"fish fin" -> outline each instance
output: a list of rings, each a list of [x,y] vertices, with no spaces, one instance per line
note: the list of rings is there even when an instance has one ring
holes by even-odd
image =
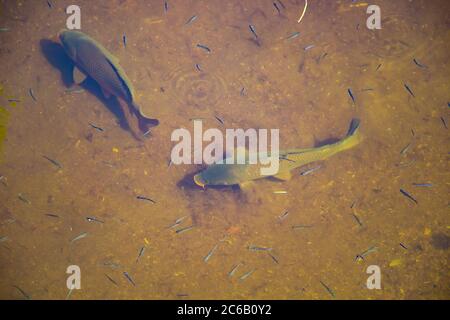
[[[111,97],[111,94],[102,88],[101,89],[102,93],[105,98],[108,99]]]
[[[80,70],[75,66],[73,70],[73,80],[76,84],[80,84],[84,81],[86,80],[87,76]]]
[[[281,172],[274,176],[274,178],[278,179],[279,180],[286,181],[291,179],[292,177],[292,176],[291,172],[287,170],[288,171],[285,171]]]

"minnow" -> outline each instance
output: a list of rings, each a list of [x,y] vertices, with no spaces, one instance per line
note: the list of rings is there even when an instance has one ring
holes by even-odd
[[[257,39],[258,39],[258,35],[257,35],[255,27],[253,25],[249,24],[249,28],[252,33],[255,37]]]
[[[276,0],[281,6],[283,9],[286,9],[286,6],[280,1],[282,0]]]
[[[253,269],[251,270],[240,277],[239,280],[245,280],[247,278],[257,270],[255,269]]]
[[[34,92],[32,88],[29,89],[29,94],[34,101],[37,102],[37,100],[34,94]]]
[[[408,250],[408,249],[404,244],[400,243],[399,244],[400,246],[406,250]]]
[[[218,246],[218,244],[216,244],[203,259],[205,263],[209,260],[214,253]]]
[[[285,219],[289,214],[289,211],[285,211],[285,212],[277,218],[281,221]]]
[[[22,101],[19,99],[8,99],[8,102],[16,102],[17,103]]]
[[[295,38],[299,36],[300,34],[300,32],[293,32],[293,33],[289,35],[286,39],[286,40],[290,40]]]
[[[348,90],[347,89],[349,95],[351,98],[354,104],[355,102],[355,98],[351,89],[350,87]]]
[[[105,275],[109,281],[111,281],[114,285],[118,286],[117,282],[111,278],[111,277],[106,274]]]
[[[81,239],[85,238],[88,234],[89,233],[85,232],[83,233],[82,233],[79,235],[73,238],[70,242],[71,243],[72,243]]]
[[[62,165],[58,162],[55,160],[48,157],[44,155],[42,157],[44,158],[60,169],[62,169]]]
[[[412,183],[413,186],[420,187],[431,187],[434,185],[430,183]]]
[[[351,205],[350,204],[350,208],[354,208],[357,202],[358,201],[353,201]]]
[[[176,233],[179,234],[180,234],[189,230],[193,229],[195,226],[193,225],[191,226],[190,226],[180,229],[176,230]]]
[[[374,89],[372,88],[365,88],[361,89],[361,92],[374,91]]]
[[[215,119],[220,123],[223,125],[224,125],[224,121],[220,118],[217,116],[215,116]]]
[[[46,216],[54,218],[59,218],[59,216],[55,214],[52,214],[48,213],[50,214],[45,214]]]
[[[120,265],[114,262],[106,261],[108,262],[104,262],[103,265],[107,267],[109,267],[113,269],[117,269],[121,266]]]
[[[211,49],[205,45],[201,44],[197,44],[197,47],[203,49],[209,53],[211,53]]]
[[[333,298],[335,298],[335,294],[332,289],[327,286],[324,282],[320,281],[321,284]]]
[[[281,11],[277,4],[274,2],[273,3],[274,8],[275,7],[278,12],[278,14],[281,14]]]
[[[380,64],[376,67],[375,71],[377,71],[381,68],[382,64]]]
[[[52,3],[48,0],[46,1],[49,8],[51,9],[52,7]]]
[[[182,223],[181,222],[188,216],[184,216],[179,218],[174,222],[175,223],[168,227],[168,229],[169,229],[173,228],[178,225]]]
[[[418,61],[415,57],[413,60],[413,61],[416,65],[422,68],[426,68],[428,67],[424,65],[419,62]]]
[[[232,277],[240,266],[243,264],[241,263],[237,263],[239,264],[234,265],[231,270],[228,274],[228,277]]]
[[[126,272],[123,272],[123,274],[133,286],[136,286],[135,282],[133,280],[130,275]]]
[[[351,214],[356,221],[360,226],[361,228],[363,225],[359,218],[356,214],[353,213]]]
[[[195,64],[196,69],[201,72],[202,72],[201,68],[199,64]]]
[[[348,130],[346,137],[335,143],[322,146],[318,148],[284,150],[279,152],[279,156],[286,158],[293,161],[279,161],[278,171],[270,175],[263,175],[261,171],[262,163],[251,164],[250,161],[255,155],[246,150],[247,155],[244,159],[244,163],[235,163],[234,158],[226,158],[218,163],[210,165],[205,169],[194,176],[194,182],[199,186],[203,188],[206,186],[224,186],[241,185],[242,188],[247,182],[267,178],[271,176],[279,180],[288,181],[292,176],[291,171],[297,168],[313,162],[326,159],[340,152],[357,146],[362,140],[359,129],[359,119],[353,119]],[[264,154],[265,158],[268,155]]]
[[[86,217],[86,220],[89,222],[93,222],[102,223],[103,225],[104,221],[102,221],[94,217]]]
[[[8,237],[7,236],[4,236],[0,237],[0,243],[3,242],[7,241],[8,239]]]
[[[197,19],[197,15],[193,15],[193,16],[189,18],[185,24],[185,25],[189,25],[190,24]]]
[[[406,153],[409,149],[411,145],[411,143],[409,143],[400,151],[400,155],[401,153],[402,155]]]
[[[305,176],[310,174],[320,169],[321,167],[322,166],[318,166],[313,168],[312,168],[305,171],[303,171],[299,174],[302,176]]]
[[[101,132],[105,131],[104,130],[104,129],[91,123],[89,123],[90,126],[95,129]]]
[[[444,118],[442,117],[440,117],[441,120],[445,128],[448,129],[447,123],[446,122]]]
[[[404,84],[405,89],[407,90],[412,97],[416,97],[415,96],[410,87],[406,84]]]
[[[100,87],[105,98],[115,97],[127,123],[130,131],[134,138],[138,140],[143,140],[142,133],[147,131],[149,127],[159,125],[158,119],[151,119],[136,102],[136,95],[132,83],[120,65],[118,58],[114,57],[106,48],[83,32],[75,30],[64,30],[59,33],[59,39],[66,54],[73,62],[75,66],[73,73],[73,79],[75,83],[80,84],[88,77],[96,81]]]
[[[169,8],[169,6],[167,1],[165,1],[164,4],[164,12],[167,13]]]
[[[155,201],[150,198],[144,196],[138,195],[136,198],[136,199],[141,200],[148,201],[154,203],[156,203],[156,201]]]
[[[125,48],[126,48],[127,44],[127,39],[125,33],[122,38],[122,41]]]
[[[245,87],[243,87],[240,92],[240,95],[243,96],[245,95]]]
[[[367,250],[360,254],[357,254],[355,258],[355,261],[357,261],[361,259],[362,260],[364,260],[364,256],[365,257],[369,254],[378,250],[378,248],[374,246],[367,249]]]
[[[138,261],[144,253],[146,249],[146,248],[144,245],[140,250],[137,257],[136,262],[137,263]]]
[[[27,300],[30,300],[31,299],[30,295],[29,295],[23,290],[19,287],[15,285],[12,286],[19,291]]]
[[[267,252],[268,254],[276,264],[280,264],[279,263],[278,259],[269,252]]]
[[[251,245],[250,244],[247,248],[248,250],[253,251],[269,251],[273,250],[273,248],[267,247],[262,247]]]
[[[312,225],[293,225],[291,228],[294,230],[298,229],[302,229],[311,228],[314,226]]]
[[[400,188],[400,192],[406,197],[417,204],[418,204],[418,201],[412,196],[407,192],[405,190],[401,189]]]
[[[304,46],[304,51],[307,51],[315,47],[315,45],[311,44],[313,45],[309,45],[305,47]]]
[[[31,204],[31,203],[25,196],[20,193],[18,196],[19,199],[23,202],[27,204]]]

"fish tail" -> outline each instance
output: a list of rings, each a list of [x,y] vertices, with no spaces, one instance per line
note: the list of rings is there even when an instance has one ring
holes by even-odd
[[[349,129],[345,138],[335,144],[335,153],[339,152],[353,148],[361,142],[363,138],[360,132],[360,120],[356,118],[354,118],[351,122],[349,128]]]
[[[159,120],[157,119],[149,118],[143,115],[140,110],[141,110],[139,106],[133,102],[132,105],[139,122],[139,126],[142,132],[146,133],[152,127],[159,125]]]

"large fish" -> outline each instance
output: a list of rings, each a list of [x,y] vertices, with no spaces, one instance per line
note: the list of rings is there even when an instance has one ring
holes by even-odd
[[[316,148],[302,149],[295,149],[280,151],[279,155],[280,159],[278,173],[273,177],[283,180],[289,180],[291,177],[291,170],[305,165],[312,162],[326,159],[331,156],[342,151],[352,148],[362,141],[362,137],[359,130],[359,119],[353,119],[346,137],[335,143]],[[261,174],[261,164],[248,164],[250,158],[247,152],[245,164],[227,164],[226,159],[220,163],[213,164],[194,176],[194,182],[201,187],[209,186],[245,185],[247,182],[268,177],[269,176]]]
[[[159,124],[158,120],[152,119],[145,115],[135,101],[135,96],[132,84],[119,64],[119,60],[110,53],[100,44],[85,34],[79,31],[68,30],[64,30],[59,33],[59,39],[67,54],[73,61],[75,65],[74,70],[74,81],[79,84],[88,76],[96,81],[100,86],[105,97],[115,96],[118,101],[133,135],[138,139],[142,138],[144,132],[147,132],[150,126]]]

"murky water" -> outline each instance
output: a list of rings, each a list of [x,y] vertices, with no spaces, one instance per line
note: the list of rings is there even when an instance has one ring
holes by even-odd
[[[304,6],[304,0],[278,1],[279,13],[271,1],[169,1],[166,13],[163,1],[76,1],[82,11],[82,30],[100,42],[118,58],[135,87],[139,104],[161,123],[142,144],[124,130],[98,90],[70,91],[66,61],[52,40],[66,24],[65,8],[73,1],[0,1],[0,105],[3,114],[9,114],[0,170],[0,297],[6,299],[65,299],[68,294],[66,269],[70,264],[81,267],[81,290],[73,290],[69,299],[331,299],[333,293],[337,299],[449,299],[448,247],[449,243],[449,76],[449,1],[376,1],[381,8],[382,30],[366,29],[366,6],[353,1],[311,1],[301,23],[296,22]],[[260,180],[250,190],[199,188],[192,183],[192,175],[203,168],[197,165],[169,165],[172,130],[183,127],[192,130],[192,118],[203,118],[205,128],[279,128],[281,148],[310,147],[331,138],[342,138],[352,117],[360,117],[364,143],[322,162],[320,169],[302,177],[297,169],[290,181]],[[366,268],[375,264],[381,269],[381,290],[368,290]],[[249,31],[248,24],[254,25],[258,39]],[[413,197],[416,203],[399,192],[401,188]],[[70,240],[85,232],[87,236],[74,242]],[[180,217],[186,217],[179,225],[169,229]],[[248,250],[251,245],[272,250]],[[124,275],[124,271],[134,280],[134,287]],[[196,14],[198,18],[186,25],[187,20]],[[156,201],[138,200],[141,195]],[[88,221],[85,217],[96,217],[99,221]],[[175,231],[193,225],[192,230]],[[211,48],[209,53],[196,44]],[[350,88],[356,102],[348,96]],[[300,36],[286,39],[295,32]]]

